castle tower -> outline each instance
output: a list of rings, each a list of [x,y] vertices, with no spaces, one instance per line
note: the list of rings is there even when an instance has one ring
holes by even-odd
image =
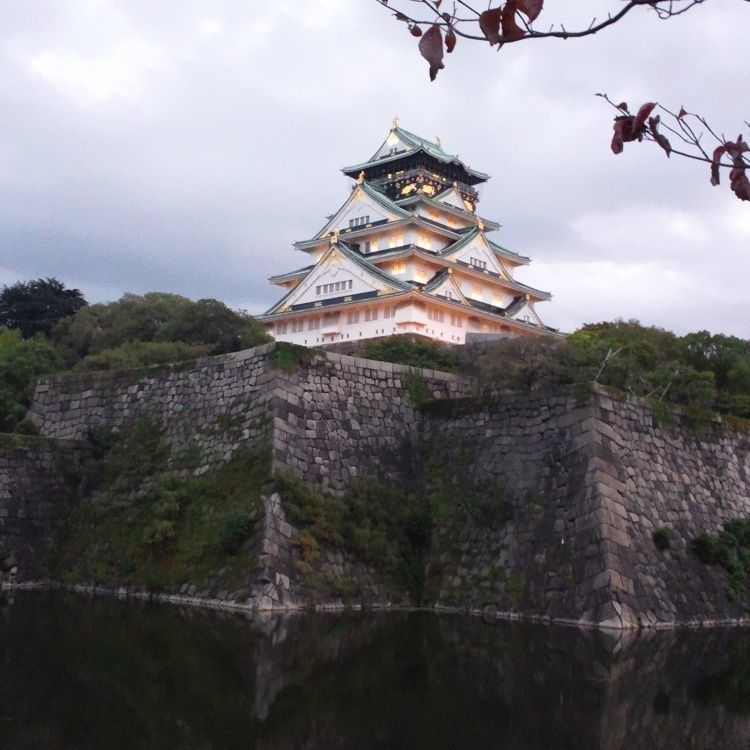
[[[530,260],[495,243],[487,236],[501,225],[477,214],[478,193],[475,187],[490,179],[443,150],[439,140],[429,141],[400,128],[396,118],[386,139],[369,160],[341,170],[356,181],[346,201],[313,238],[294,243],[296,249],[307,254],[310,262],[303,268],[269,278],[271,282],[287,289],[283,297],[260,318],[277,340],[313,346],[405,333],[417,334],[457,345],[465,342],[467,333],[554,335],[558,332],[544,325],[535,310],[535,303],[550,299],[551,295],[515,280],[516,269]]]

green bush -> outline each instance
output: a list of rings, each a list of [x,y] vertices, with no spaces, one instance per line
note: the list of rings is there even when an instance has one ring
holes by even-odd
[[[670,541],[669,530],[663,526],[654,530],[652,534],[652,538],[655,545],[658,550],[663,551],[667,550],[670,546]]]
[[[366,341],[363,347],[363,356],[370,359],[385,361],[417,368],[424,368],[448,372],[452,372],[459,368],[459,357],[451,348],[437,341],[406,334],[385,337]]]
[[[750,520],[742,519],[735,519],[726,523],[722,531],[717,535],[702,535],[693,540],[692,548],[703,563],[722,566],[727,573],[728,595],[731,600],[745,598],[750,570]]]
[[[218,541],[220,549],[225,553],[231,555],[235,555],[253,532],[257,518],[257,509],[251,511],[239,510],[232,510],[224,519],[220,528]]]

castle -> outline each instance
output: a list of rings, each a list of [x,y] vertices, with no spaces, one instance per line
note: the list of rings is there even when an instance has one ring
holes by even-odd
[[[554,335],[558,332],[544,325],[535,310],[535,302],[549,300],[551,295],[515,280],[515,268],[529,263],[529,258],[501,247],[486,236],[501,226],[497,222],[478,216],[478,186],[490,179],[443,150],[439,140],[429,141],[400,128],[395,117],[389,135],[369,160],[341,170],[356,181],[347,200],[312,239],[295,242],[295,248],[307,254],[313,262],[300,269],[271,277],[269,281],[286,289],[286,294],[260,318],[276,340],[309,346],[322,345],[403,333],[416,334],[453,344],[464,344],[468,333]]]

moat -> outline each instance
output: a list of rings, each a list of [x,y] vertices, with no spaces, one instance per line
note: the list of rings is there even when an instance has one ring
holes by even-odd
[[[75,748],[511,748],[522,750],[541,748],[746,748],[750,742],[750,632],[743,630],[674,630],[621,637],[597,631],[491,622],[467,617],[404,612],[278,615],[252,619],[237,615],[52,592],[5,593],[0,600],[0,746],[9,750]]]

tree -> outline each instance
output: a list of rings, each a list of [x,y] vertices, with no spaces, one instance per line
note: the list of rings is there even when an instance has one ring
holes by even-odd
[[[37,379],[42,375],[50,373],[60,368],[61,361],[52,343],[40,333],[29,339],[22,339],[18,332],[0,329],[0,431],[11,431],[21,422],[30,404]]]
[[[106,368],[154,364],[202,354],[219,354],[250,347],[269,341],[270,337],[253,317],[244,312],[232,310],[218,300],[204,299],[196,302],[180,295],[156,292],[143,295],[126,294],[116,302],[95,304],[82,309],[74,316],[62,321],[52,334],[65,353],[66,362],[70,367],[83,358],[93,358],[81,363],[81,367],[100,366]],[[181,348],[166,344],[184,344]]]
[[[0,326],[19,330],[23,338],[30,338],[39,332],[49,336],[52,330],[61,318],[73,315],[88,303],[79,289],[66,289],[63,283],[53,277],[26,282],[18,282],[12,286],[4,286],[0,294]]]
[[[543,11],[544,0],[509,0],[482,11],[475,9],[471,3],[457,0],[450,7],[441,0],[375,0],[381,5],[389,9],[398,21],[405,23],[411,34],[419,39],[418,46],[420,53],[428,61],[430,78],[434,81],[439,71],[444,68],[444,55],[454,51],[458,38],[486,44],[501,50],[505,45],[533,40],[558,39],[566,40],[590,36],[611,28],[638,7],[653,11],[658,19],[665,20],[681,15],[701,4],[706,0],[625,0],[618,12],[601,19],[594,18],[588,26],[573,30],[568,29],[561,23],[552,23],[546,31],[533,26]],[[676,112],[654,102],[647,102],[632,113],[625,102],[615,103],[605,94],[598,94],[617,110],[613,127],[612,151],[616,154],[622,153],[624,142],[649,141],[657,144],[669,158],[671,154],[709,164],[711,185],[720,185],[720,170],[729,170],[729,187],[738,199],[750,201],[750,180],[747,175],[749,146],[740,134],[735,141],[718,134],[704,117],[681,108]],[[669,132],[680,148],[675,147],[660,127]],[[710,140],[714,146],[707,146],[704,140]]]

